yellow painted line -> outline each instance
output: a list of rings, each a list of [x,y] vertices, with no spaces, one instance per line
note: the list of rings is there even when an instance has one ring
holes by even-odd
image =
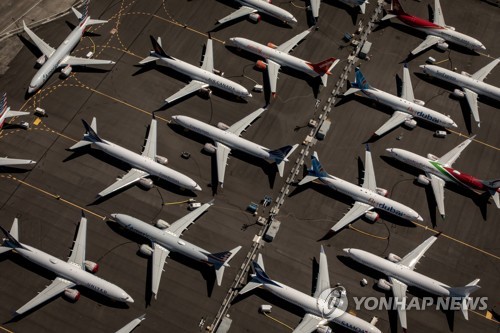
[[[284,326],[288,328],[292,331],[295,329],[293,328],[281,321],[271,316],[267,313],[264,312],[263,314],[267,317]]]
[[[494,146],[489,144],[482,141],[475,139],[471,140],[473,141],[486,146],[495,150],[500,151],[500,148]],[[448,129],[450,132],[462,137],[467,138],[471,137],[470,136],[465,134],[463,134],[459,132]]]
[[[292,1],[290,2],[292,6],[296,7],[297,8],[304,9],[308,8],[305,6],[301,6],[297,5]]]
[[[190,201],[192,199],[187,199],[187,200],[175,202],[166,202],[162,204],[164,205],[174,205],[186,203]]]
[[[487,315],[484,315],[480,313],[473,310],[469,310],[469,312],[471,312],[479,316],[491,321],[495,323],[500,324],[499,322],[492,318],[491,312],[487,311]],[[489,313],[489,317],[488,315]]]
[[[370,236],[377,239],[386,240],[390,237],[387,236],[385,237],[373,235],[373,234],[363,231],[352,226],[352,224],[349,224],[349,229],[351,229],[355,231],[365,235]]]
[[[186,25],[161,17],[156,15],[151,15],[156,18],[172,24],[185,29],[196,33],[207,37],[208,39],[208,34],[205,33],[192,28]],[[217,38],[212,37],[212,40],[225,44],[225,41]]]
[[[1,329],[6,332],[13,333],[14,333],[14,332],[7,329],[1,326],[0,325],[0,329]]]
[[[436,65],[449,61],[449,59],[445,59],[437,62],[434,62],[433,65]]]

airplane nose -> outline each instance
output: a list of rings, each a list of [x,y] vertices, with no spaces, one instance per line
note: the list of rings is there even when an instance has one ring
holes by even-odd
[[[252,97],[253,97],[251,93],[247,93],[249,94],[247,96],[251,98]]]
[[[386,151],[391,154],[393,153],[393,148],[387,148]]]
[[[130,303],[134,303],[134,301],[132,297],[128,296],[127,295],[125,302]]]
[[[419,215],[418,215],[417,219],[419,222],[423,222],[423,218]]]
[[[198,191],[202,191],[202,189],[197,183],[196,186],[195,185],[194,190]]]
[[[117,219],[116,218],[118,214],[111,214],[111,216],[113,219]]]
[[[350,250],[352,249],[349,248],[345,248],[342,250],[348,254],[350,254]]]
[[[173,116],[171,117],[174,122],[177,122],[177,117],[179,116]]]
[[[452,127],[457,128],[458,126],[454,121],[452,124]]]

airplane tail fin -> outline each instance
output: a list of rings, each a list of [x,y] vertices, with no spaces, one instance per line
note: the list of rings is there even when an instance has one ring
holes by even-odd
[[[357,66],[355,69],[355,81],[350,83],[351,87],[343,94],[343,96],[347,96],[351,94],[355,93],[361,90],[370,89],[371,87],[368,83],[366,79],[359,68]]]
[[[171,56],[167,55],[162,46],[161,38],[159,36],[157,40],[155,40],[153,36],[150,35],[150,39],[152,43],[153,49],[153,50],[151,53],[152,56],[158,56],[166,58],[172,58]],[[145,61],[147,59],[146,57]]]
[[[94,117],[90,126],[86,121],[82,119],[83,124],[86,130],[86,132],[83,137],[83,140],[80,141],[74,145],[69,148],[70,150],[74,150],[91,144],[95,142],[103,142],[103,140],[98,136],[97,131],[96,118]]]
[[[480,280],[481,279],[476,279],[463,287],[451,287],[450,289],[450,293],[453,298],[453,296],[458,297],[462,297],[462,300],[461,309],[465,319],[468,320],[468,304],[470,299],[469,295],[480,288],[478,284]]]
[[[18,220],[19,219],[15,218],[11,227],[10,232],[9,232],[2,227],[0,225],[0,229],[4,234],[6,238],[5,238],[3,243],[0,247],[0,253],[3,253],[15,248],[25,248],[18,240],[19,236],[18,225]],[[2,245],[7,245],[5,246]]]
[[[259,252],[257,261],[253,261],[252,264],[254,274],[251,274],[252,279],[239,291],[239,294],[243,294],[248,292],[265,284],[271,284],[276,286],[280,286],[270,278],[265,271],[262,256]]]
[[[82,9],[83,7],[82,13],[81,13],[73,7],[71,7],[73,12],[78,19],[81,26],[81,24],[85,24],[87,26],[97,24],[101,24],[109,22],[106,20],[101,20],[91,19],[89,15],[88,9],[90,1],[91,0],[87,0],[83,2],[83,4]]]
[[[382,21],[390,19],[398,16],[399,15],[406,14],[399,0],[392,0],[391,3],[391,8],[388,12],[381,20]]]
[[[327,82],[327,75],[331,75],[331,71],[334,67],[339,61],[340,60],[332,57],[317,63],[313,64],[309,62],[309,65],[314,71],[320,75],[321,75],[321,78],[323,86],[326,86]]]
[[[318,155],[316,151],[314,151],[312,156],[311,157],[311,168],[306,171],[308,171],[308,175],[303,178],[299,183],[298,186],[303,185],[310,182],[322,177],[327,177],[328,173],[324,171],[324,170],[319,160],[319,159]]]
[[[294,144],[296,145],[288,145],[275,150],[269,152],[269,153],[277,165],[280,176],[283,177],[284,171],[284,165],[287,160],[288,162],[288,157],[293,153],[298,146],[298,144]]]
[[[229,266],[229,262],[238,252],[241,248],[241,246],[239,246],[230,251],[226,251],[218,253],[214,253],[210,254],[210,257],[216,261],[214,264],[215,271],[216,273],[216,277],[218,286],[220,286],[221,285],[224,272],[226,266]]]

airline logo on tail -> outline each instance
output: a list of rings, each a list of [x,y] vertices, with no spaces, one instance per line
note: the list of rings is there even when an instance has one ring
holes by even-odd
[[[328,175],[326,171],[325,172],[320,162],[319,161],[317,154],[315,152],[312,157],[312,170],[313,174],[317,177],[327,177]]]
[[[330,69],[331,71],[331,66],[337,62],[339,61],[335,58],[332,57],[330,58],[315,64],[309,63],[306,64],[317,73],[322,75],[325,74],[331,74]]]
[[[82,15],[79,20],[80,22],[80,26],[84,23],[89,16],[88,12],[88,8],[89,6],[90,0],[85,0],[83,3],[82,11]]]

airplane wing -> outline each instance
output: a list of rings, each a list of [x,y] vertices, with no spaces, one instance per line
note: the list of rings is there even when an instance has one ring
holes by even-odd
[[[114,333],[129,333],[133,331],[142,321],[146,319],[145,316],[145,314],[144,314],[137,318],[136,318]]]
[[[353,222],[367,212],[372,210],[374,207],[367,204],[356,201],[352,207],[344,216],[344,217],[331,228],[332,231],[336,232],[338,231],[347,225]]]
[[[255,111],[249,115],[235,123],[226,130],[226,131],[234,134],[239,136],[244,131],[250,126],[252,122],[254,122],[265,110],[266,112],[266,108],[259,108],[259,109]]]
[[[459,157],[462,152],[472,141],[475,137],[475,135],[464,141],[447,153],[440,158],[439,158],[438,162],[446,166],[447,166],[451,167],[453,164]]]
[[[277,63],[272,60],[268,59],[267,62],[267,70],[269,82],[270,84],[271,92],[274,93],[276,92],[276,89],[279,71],[281,65]]]
[[[72,56],[68,56],[59,64],[59,68],[67,65],[74,66],[79,66],[96,65],[111,64],[115,64],[115,62],[110,60],[91,59]]]
[[[148,157],[150,159],[155,160],[157,155],[157,123],[156,119],[153,118],[150,125],[148,136],[146,140],[146,144],[143,149],[142,156]]]
[[[410,114],[403,112],[399,111],[395,111],[392,115],[390,119],[386,122],[378,129],[375,131],[375,135],[380,136],[381,136],[389,131],[405,122],[407,120],[409,120],[413,118]]]
[[[412,55],[415,55],[431,47],[441,41],[443,41],[443,39],[442,38],[431,35],[428,35],[424,41],[418,46],[413,50],[411,52]]]
[[[435,0],[434,13],[434,18],[433,23],[434,23],[443,27],[446,25],[445,22],[444,17],[440,4],[439,0]]]
[[[318,18],[319,16],[319,11],[321,0],[310,0],[310,6],[312,14],[314,18]]]
[[[6,112],[5,118],[9,118],[19,116],[27,115],[31,114],[29,112],[17,111],[10,110]]]
[[[202,64],[201,68],[207,71],[212,72],[213,72],[214,67],[213,54],[213,43],[212,39],[208,39],[207,42],[204,55]]]
[[[4,157],[0,157],[0,166],[9,166],[18,165],[35,164],[36,162],[32,160],[20,159],[16,159]]]
[[[438,210],[440,214],[440,215],[444,216],[445,214],[444,201],[444,191],[445,181],[442,179],[432,174],[427,174],[427,175],[430,180],[432,188],[435,198]]]
[[[195,80],[192,80],[190,83],[181,89],[176,93],[166,99],[165,100],[165,104],[168,104],[173,102],[176,100],[193,93],[198,91],[203,88],[207,88],[209,85],[203,82]]]
[[[317,330],[319,324],[324,321],[324,319],[320,317],[307,313],[302,320],[298,326],[294,329],[292,333],[311,333]]]
[[[398,301],[402,301],[404,299],[406,304],[406,301],[405,296],[406,298],[407,285],[400,281],[392,277],[389,277],[389,282],[390,282],[392,286],[391,288],[394,296]],[[407,326],[407,322],[406,311],[405,307],[402,306],[401,302],[398,302],[397,307],[398,314],[400,322],[402,328],[406,330]]]
[[[413,270],[414,270],[416,265],[419,261],[424,255],[425,253],[437,239],[437,237],[435,236],[431,236],[417,247],[405,256],[397,263],[403,265]]]
[[[475,122],[478,123],[478,127],[480,123],[480,121],[478,109],[478,104],[477,97],[478,99],[478,94],[467,88],[463,88],[463,90],[465,94],[466,99],[468,103]]]
[[[254,13],[259,12],[255,9],[250,7],[244,6],[243,6],[239,8],[239,9],[232,13],[217,21],[220,24],[222,24],[233,20]]]
[[[97,195],[100,197],[104,197],[108,195],[129,185],[133,184],[138,181],[142,178],[149,176],[148,173],[138,169],[132,168],[130,171],[121,178],[120,178],[114,183],[102,191]]]
[[[321,246],[321,248],[319,266],[318,279],[317,277],[316,288],[313,297],[317,299],[321,294],[324,291],[330,288],[330,282],[328,268],[328,264],[326,254],[325,254],[323,246]]]
[[[368,189],[372,191],[375,191],[377,186],[376,185],[376,181],[371,152],[368,145],[366,145],[365,159],[365,163],[364,178],[362,187]]]
[[[277,50],[286,53],[290,53],[295,46],[309,34],[312,30],[313,29],[309,29],[295,36],[289,40],[282,44],[277,47]]]
[[[194,210],[188,214],[171,224],[167,229],[168,232],[177,236],[180,237],[185,230],[200,216],[209,208],[214,204],[213,200],[204,204],[200,207]]]
[[[402,90],[401,98],[402,98],[413,103],[415,99],[413,90],[411,80],[409,69],[408,70],[407,64],[405,64],[403,69]]]
[[[36,35],[36,34],[27,27],[24,21],[23,22],[24,31],[28,34],[31,39],[36,45],[38,48],[45,56],[50,57],[55,51],[55,49],[53,48]]]
[[[20,315],[53,298],[62,293],[67,289],[76,286],[76,284],[70,281],[57,277],[54,281],[41,292],[31,300],[16,311],[16,315]]]
[[[223,144],[218,142],[216,142],[216,157],[217,169],[218,179],[219,183],[223,184],[224,182],[225,169],[227,164],[228,156],[231,150],[230,148]]]
[[[484,81],[484,80],[498,63],[500,62],[500,58],[497,58],[487,65],[479,70],[471,76],[472,78],[480,81]]]
[[[158,293],[159,285],[165,262],[169,255],[170,251],[155,242],[153,245],[152,264],[152,292],[155,296],[155,299]]]
[[[85,269],[85,253],[86,245],[87,223],[87,219],[82,215],[79,226],[77,236],[72,248],[70,256],[67,261],[79,265],[83,269]]]

